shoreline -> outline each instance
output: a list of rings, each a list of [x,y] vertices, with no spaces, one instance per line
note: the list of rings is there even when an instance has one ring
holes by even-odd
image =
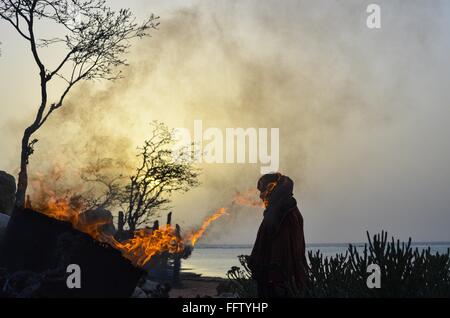
[[[206,298],[215,298],[219,296],[218,294],[217,287],[222,283],[226,283],[228,279],[219,277],[205,276],[192,272],[180,272],[180,284],[177,286],[173,286],[169,293],[169,298],[199,298],[197,297]]]

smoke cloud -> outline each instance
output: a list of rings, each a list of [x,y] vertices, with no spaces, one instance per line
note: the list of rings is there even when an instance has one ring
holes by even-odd
[[[443,228],[450,226],[450,219],[444,211],[449,202],[439,191],[427,190],[415,183],[419,178],[430,188],[450,189],[442,174],[450,176],[442,158],[450,158],[449,150],[433,156],[434,147],[441,147],[448,129],[437,135],[433,145],[423,146],[427,139],[423,133],[434,124],[444,128],[441,115],[449,113],[442,106],[450,100],[449,94],[442,83],[448,83],[449,73],[443,48],[449,48],[444,36],[448,25],[442,12],[449,9],[445,2],[424,3],[419,1],[379,1],[384,16],[381,30],[369,30],[365,24],[367,3],[359,1],[242,1],[201,1],[189,7],[174,10],[162,17],[160,29],[149,38],[134,43],[123,80],[113,83],[86,83],[73,93],[65,106],[48,123],[39,134],[40,141],[30,169],[34,171],[50,169],[57,161],[69,171],[77,171],[98,157],[107,157],[121,163],[115,172],[132,172],[137,147],[150,135],[150,121],[159,120],[173,128],[182,127],[193,129],[194,120],[202,120],[205,127],[280,128],[280,171],[294,179],[296,197],[305,220],[307,240],[317,242],[363,240],[365,230],[391,230],[395,235],[427,239],[449,239]],[[183,195],[175,196],[173,201],[174,221],[186,227],[198,224],[210,212],[222,206],[230,206],[235,192],[255,188],[260,165],[203,164],[201,186]],[[231,215],[220,220],[210,230],[207,242],[252,242],[263,212],[256,208],[232,206]],[[432,215],[436,235],[422,230],[424,209]],[[68,173],[74,181],[77,175]]]

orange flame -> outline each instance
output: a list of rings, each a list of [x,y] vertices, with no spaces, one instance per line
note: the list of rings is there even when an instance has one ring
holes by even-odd
[[[59,179],[59,173],[55,173],[54,175],[50,176],[39,175],[32,180],[33,186],[33,202],[27,201],[27,207],[38,211],[52,218],[65,222],[71,223],[74,228],[89,235],[94,239],[102,243],[108,244],[121,252],[124,257],[131,261],[133,265],[141,267],[150,261],[155,255],[167,252],[170,253],[181,253],[189,245],[194,246],[205,233],[207,229],[212,223],[228,213],[225,207],[219,209],[210,216],[205,219],[200,227],[197,231],[189,233],[184,237],[180,237],[176,232],[174,228],[168,225],[157,230],[146,229],[136,230],[132,238],[122,242],[115,239],[113,235],[103,231],[103,226],[111,222],[111,220],[99,219],[101,220],[90,220],[83,216],[86,209],[81,202],[80,197],[66,191],[64,195],[58,194],[48,187],[48,178]],[[237,193],[232,204],[244,205],[256,207],[262,207],[261,201],[251,197],[257,194],[257,189],[241,193]]]
[[[224,215],[228,214],[226,208],[221,208],[218,210],[212,215],[205,220],[199,230],[190,235],[190,241],[194,247],[199,238],[201,238],[204,234],[207,228],[210,224]]]
[[[112,241],[113,246],[121,251],[123,256],[128,259],[137,266],[143,266],[154,256],[163,252],[176,253],[181,253],[184,249],[184,243],[182,239],[176,235],[175,230],[170,225],[161,229],[155,230],[144,229],[138,230],[134,233],[134,237],[124,242],[119,242],[115,240]]]
[[[252,189],[242,193],[241,192],[237,192],[234,197],[232,203],[241,206],[246,206],[258,208],[264,208],[264,202],[259,199],[258,196],[258,190],[256,189]]]
[[[74,228],[89,235],[94,239],[100,242],[108,244],[121,252],[123,256],[132,262],[136,266],[143,267],[154,255],[165,252],[174,253],[182,252],[184,248],[184,243],[182,239],[176,235],[175,229],[169,226],[156,230],[143,229],[135,231],[132,238],[123,242],[119,242],[110,234],[104,233],[102,229],[103,225],[108,224],[108,220],[98,220],[90,222],[85,218],[83,218],[82,208],[73,207],[69,199],[58,199],[50,198],[47,203],[47,207],[41,208],[41,213],[58,220],[71,223]]]
[[[184,239],[178,236],[174,228],[169,225],[156,230],[146,229],[141,229],[136,231],[131,239],[121,242],[117,240],[111,235],[103,232],[102,227],[109,222],[106,220],[98,220],[89,222],[83,215],[84,210],[82,206],[78,206],[68,197],[57,199],[50,196],[45,204],[40,204],[39,209],[42,213],[52,218],[65,222],[71,223],[74,228],[89,235],[94,239],[100,242],[108,244],[122,253],[122,256],[131,261],[133,265],[141,267],[145,265],[154,256],[165,252],[172,253],[181,253],[189,243],[193,246],[204,234],[207,228],[216,220],[227,213],[225,208],[221,208],[205,220],[199,230],[189,235]]]

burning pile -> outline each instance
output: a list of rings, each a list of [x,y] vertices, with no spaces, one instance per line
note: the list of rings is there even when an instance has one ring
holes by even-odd
[[[156,255],[166,253],[174,254],[183,253],[188,247],[193,247],[204,234],[209,226],[224,215],[228,215],[228,209],[224,207],[220,208],[204,220],[198,230],[187,233],[182,237],[171,224],[155,229],[146,228],[137,230],[126,240],[118,239],[113,231],[106,231],[107,227],[113,224],[112,215],[92,218],[86,210],[81,196],[72,193],[58,194],[48,187],[48,184],[43,176],[38,176],[35,180],[33,188],[37,190],[33,194],[33,202],[28,201],[27,208],[38,211],[47,216],[60,221],[70,223],[74,229],[87,234],[95,240],[108,245],[121,252],[122,256],[130,261],[134,266],[142,267]],[[258,208],[263,208],[264,204],[258,197],[258,189],[252,189],[241,193],[237,192],[232,201],[232,205],[246,206]],[[58,181],[61,173],[55,173],[51,176]]]
[[[102,209],[86,210],[83,198],[64,192],[58,195],[44,186],[32,195],[33,201],[27,200],[27,209],[16,211],[9,224],[0,255],[0,266],[6,269],[10,276],[22,273],[30,275],[30,281],[37,282],[37,289],[33,289],[33,295],[43,295],[47,297],[129,297],[145,273],[143,269],[155,256],[157,265],[159,261],[157,256],[167,257],[171,253],[176,260],[184,257],[201,238],[211,224],[225,215],[229,215],[228,211],[236,205],[255,207],[261,207],[254,190],[236,194],[231,206],[220,208],[204,220],[197,230],[181,235],[179,228],[170,226],[170,220],[166,226],[141,229],[124,236],[114,230],[112,213]],[[82,289],[67,289],[66,282],[66,266],[70,264],[76,264],[83,268]],[[19,288],[13,287],[13,291],[21,293],[30,289],[28,283]]]
[[[104,231],[103,227],[108,224],[108,220],[104,219],[92,220],[86,217],[82,205],[78,204],[76,200],[69,198],[56,199],[55,197],[50,197],[46,203],[36,207],[41,213],[58,220],[70,223],[76,229],[89,235],[94,239],[102,243],[108,244],[121,252],[123,256],[132,262],[134,266],[142,267],[155,255],[167,252],[173,254],[182,252],[188,246],[194,246],[197,242],[204,234],[207,228],[215,221],[226,214],[227,208],[221,208],[215,212],[205,220],[198,230],[187,234],[184,238],[179,236],[171,225],[164,226],[158,229],[140,229],[135,231],[133,237],[122,242],[116,239],[113,234],[108,233]]]

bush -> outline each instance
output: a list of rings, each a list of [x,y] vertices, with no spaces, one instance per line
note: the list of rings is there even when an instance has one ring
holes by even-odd
[[[321,298],[328,297],[350,298],[373,297],[450,297],[450,249],[444,254],[432,253],[430,248],[421,251],[417,248],[413,249],[411,245],[411,239],[405,243],[393,238],[388,242],[386,231],[371,237],[367,232],[368,242],[362,251],[358,251],[355,245],[349,245],[348,250],[343,254],[337,254],[332,257],[324,257],[320,251],[314,252],[308,251],[309,264],[308,281],[307,287],[301,291],[292,284],[289,284],[289,295],[293,297],[317,297]],[[251,278],[251,272],[248,266],[248,256],[239,256],[243,269],[235,267],[230,270],[227,275],[235,292],[241,297],[256,297],[256,284]],[[367,279],[371,273],[366,270],[371,263],[380,266],[381,280],[381,288],[368,289],[367,284]]]
[[[227,276],[230,282],[230,291],[237,295],[241,298],[257,298],[257,288],[256,281],[252,280],[252,276],[251,271],[248,266],[249,256],[242,255],[238,257],[239,261],[243,269],[239,267],[235,266],[230,269],[227,273]]]

